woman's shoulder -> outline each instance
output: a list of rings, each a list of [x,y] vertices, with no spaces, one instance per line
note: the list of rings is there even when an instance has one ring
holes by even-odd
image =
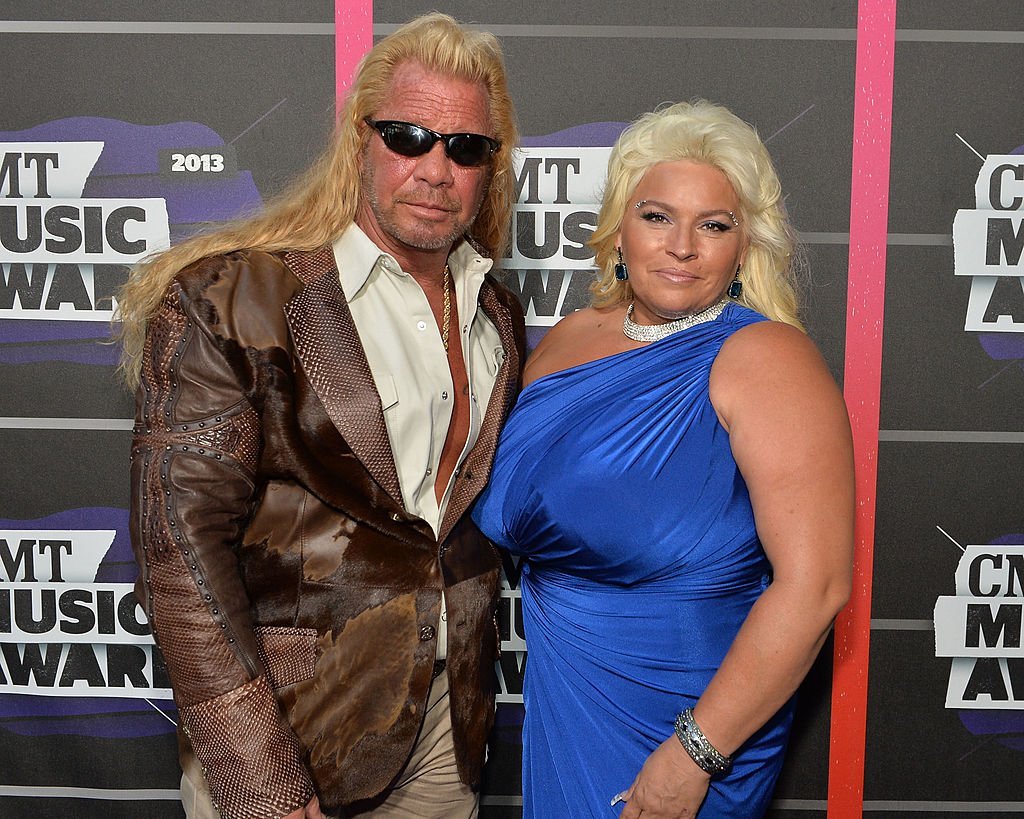
[[[610,331],[621,324],[623,307],[614,306],[601,308],[586,307],[565,316],[546,333],[531,354],[524,371],[524,384],[543,376],[620,351],[612,348],[618,336]]]
[[[779,321],[764,320],[741,327],[725,341],[713,365],[710,378],[712,400],[718,407],[733,403],[756,403],[773,398],[805,394],[832,393],[837,389],[834,379],[814,342],[800,329]]]
[[[714,364],[713,374],[731,374],[751,378],[762,377],[771,379],[790,371],[799,371],[808,367],[815,369],[825,365],[815,344],[801,329],[780,321],[763,319],[744,324],[736,329],[724,342]]]
[[[760,314],[747,310],[747,315],[740,316],[735,330],[725,341],[722,348],[722,354],[726,356],[726,362],[731,357],[736,357],[772,360],[813,353],[817,356],[817,349],[812,340],[800,329],[784,322],[767,319]],[[780,359],[780,365],[784,365]]]
[[[553,326],[548,335],[557,340],[567,336],[585,335],[600,332],[611,323],[621,322],[622,307],[616,306],[598,308],[589,306],[577,310],[565,316]]]

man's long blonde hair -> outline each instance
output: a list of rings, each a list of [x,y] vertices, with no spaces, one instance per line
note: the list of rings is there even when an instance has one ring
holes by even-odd
[[[415,19],[378,42],[360,61],[352,89],[346,99],[327,150],[293,185],[255,217],[235,221],[188,239],[136,265],[118,296],[118,336],[122,344],[121,373],[130,389],[138,386],[146,329],[173,278],[183,267],[203,257],[244,249],[271,251],[316,249],[333,241],[354,221],[359,200],[359,155],[372,132],[361,124],[383,104],[396,68],[404,62],[415,62],[443,76],[482,84],[488,97],[492,134],[503,145],[493,158],[486,195],[468,236],[487,253],[498,257],[506,249],[515,185],[512,153],[519,139],[499,41],[490,33],[467,30],[446,14],[432,13]]]

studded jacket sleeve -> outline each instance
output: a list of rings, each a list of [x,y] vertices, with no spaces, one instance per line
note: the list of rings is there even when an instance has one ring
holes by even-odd
[[[132,452],[132,541],[140,567],[138,593],[167,666],[180,714],[180,724],[204,770],[215,804],[226,819],[276,819],[309,802],[314,789],[294,734],[281,715],[256,647],[247,599],[234,554],[255,501],[255,475],[262,446],[261,418],[252,403],[243,368],[229,360],[229,343],[206,303],[193,298],[177,283],[172,286],[148,329]]]

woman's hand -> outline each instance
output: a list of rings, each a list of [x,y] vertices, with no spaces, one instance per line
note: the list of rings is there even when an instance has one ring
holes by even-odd
[[[633,783],[624,795],[626,806],[620,815],[620,819],[682,819],[695,816],[706,795],[711,777],[695,764],[674,735],[664,741],[647,759]]]
[[[324,815],[320,808],[318,797],[314,795],[310,801],[304,808],[300,808],[286,815],[283,819],[324,819]]]

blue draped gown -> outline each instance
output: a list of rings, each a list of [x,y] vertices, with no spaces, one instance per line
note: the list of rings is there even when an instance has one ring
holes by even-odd
[[[675,716],[698,699],[719,666],[750,609],[770,581],[770,567],[756,535],[748,493],[709,398],[709,372],[719,349],[733,332],[764,317],[731,303],[716,320],[687,329],[644,347],[603,358],[537,379],[523,391],[500,439],[489,484],[476,505],[473,518],[496,544],[523,558],[521,585],[523,621],[528,654],[524,684],[523,817],[616,817],[624,806],[610,807],[611,797],[629,786],[651,752],[672,733]],[[759,817],[765,812],[779,771],[792,718],[792,700],[738,751],[729,774],[715,779],[698,817]]]

